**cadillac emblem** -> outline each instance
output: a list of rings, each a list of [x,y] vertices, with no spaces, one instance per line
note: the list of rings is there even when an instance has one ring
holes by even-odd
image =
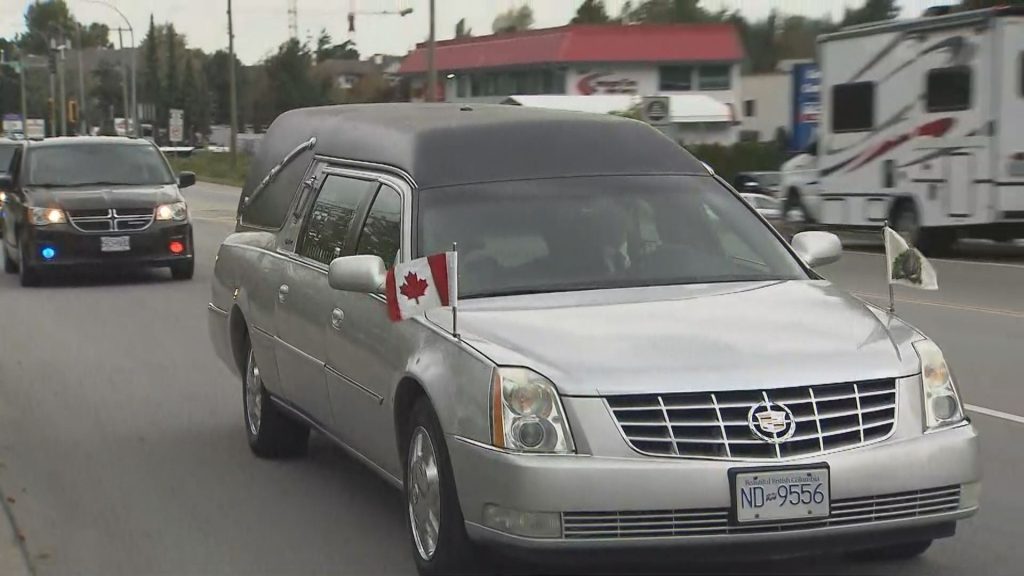
[[[748,415],[749,427],[755,436],[769,443],[776,444],[784,442],[792,437],[795,432],[796,424],[792,412],[783,405],[766,401],[753,406]]]

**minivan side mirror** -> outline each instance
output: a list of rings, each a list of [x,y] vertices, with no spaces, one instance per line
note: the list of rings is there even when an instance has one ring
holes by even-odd
[[[808,231],[796,234],[791,243],[794,250],[807,266],[812,268],[836,262],[842,257],[842,244],[839,238],[833,233],[818,231]]]
[[[179,173],[178,180],[178,184],[179,188],[187,188],[195,185],[196,181],[196,173],[189,171],[184,171]]]
[[[384,262],[380,257],[373,255],[354,255],[334,259],[330,265],[328,275],[328,282],[331,288],[336,290],[372,294],[380,293],[383,289],[385,283],[387,272]]]

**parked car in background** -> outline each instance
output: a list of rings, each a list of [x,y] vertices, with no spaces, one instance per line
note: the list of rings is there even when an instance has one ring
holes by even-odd
[[[741,193],[741,197],[746,201],[760,214],[766,219],[774,221],[780,220],[782,216],[782,202],[776,198],[763,194]]]
[[[809,207],[808,203],[813,201],[818,197],[813,193],[818,180],[817,151],[818,146],[816,141],[812,141],[803,151],[784,162],[780,169],[780,179],[779,198],[783,200],[783,211],[786,222],[795,224],[815,222],[814,212],[816,205]]]
[[[2,248],[5,272],[19,273],[22,286],[36,285],[47,272],[72,266],[107,267],[168,267],[175,279],[190,279],[194,271],[194,253],[191,222],[186,204],[178,189],[195,184],[195,175],[185,171],[176,178],[161,152],[150,141],[116,137],[77,137],[52,139],[26,143],[14,172],[0,176],[0,188],[6,191]]]
[[[477,544],[531,558],[538,552],[585,552],[657,547],[767,555],[853,550],[875,557],[916,557],[979,509],[978,435],[966,416],[942,353],[926,336],[893,315],[839,290],[813,270],[840,258],[840,240],[827,232],[803,232],[789,245],[702,164],[647,124],[621,118],[503,106],[402,104],[329,107],[288,112],[271,125],[240,199],[236,231],[220,246],[212,283],[208,328],[217,354],[235,372],[249,446],[261,458],[302,454],[313,428],[346,448],[404,494],[404,514],[416,565],[422,574],[458,573],[474,560]],[[458,243],[458,312],[442,306],[398,323],[388,318],[399,297],[418,302],[435,270],[395,278],[387,268],[452,249]]]
[[[734,179],[734,186],[736,190],[742,193],[749,193],[760,194],[778,198],[780,181],[781,176],[779,172],[741,172]]]
[[[23,146],[21,142],[6,138],[0,138],[0,177],[11,176],[19,155],[20,150]],[[4,223],[3,212],[7,197],[7,191],[0,185],[0,237],[2,237]]]

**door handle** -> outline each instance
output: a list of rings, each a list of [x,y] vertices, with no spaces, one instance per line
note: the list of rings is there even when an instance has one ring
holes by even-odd
[[[344,312],[340,308],[336,308],[332,311],[331,318],[331,323],[334,329],[340,330],[344,320]]]
[[[285,284],[280,286],[279,291],[279,302],[284,303],[288,295],[290,290],[288,285]]]

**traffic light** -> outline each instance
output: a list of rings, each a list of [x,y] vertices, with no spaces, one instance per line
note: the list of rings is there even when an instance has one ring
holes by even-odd
[[[79,106],[77,101],[73,99],[70,99],[67,104],[67,121],[73,124],[77,124],[79,119]]]

